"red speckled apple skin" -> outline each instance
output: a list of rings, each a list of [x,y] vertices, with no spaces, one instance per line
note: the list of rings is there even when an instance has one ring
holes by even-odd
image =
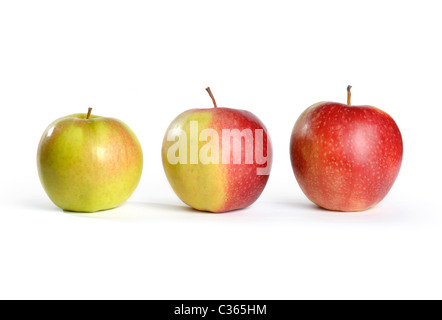
[[[326,209],[338,211],[363,211],[378,204],[387,194],[396,180],[401,166],[403,154],[403,143],[400,131],[394,120],[386,113],[372,106],[349,106],[344,104],[331,102],[325,102],[310,107],[299,117],[292,131],[290,146],[291,161],[295,176],[302,190],[309,199],[317,205]]]
[[[222,129],[237,129],[241,131],[245,129],[250,129],[254,135],[254,139],[256,139],[256,129],[263,129],[263,140],[261,146],[264,150],[257,150],[254,142],[254,148],[248,151],[253,153],[248,156],[254,160],[252,164],[245,164],[246,155],[247,151],[244,147],[244,141],[242,141],[241,164],[233,164],[233,150],[231,149],[230,165],[222,165],[226,184],[225,204],[220,211],[223,212],[248,207],[258,199],[264,189],[270,175],[258,175],[256,169],[266,167],[270,168],[272,163],[272,152],[270,140],[265,126],[255,115],[248,111],[225,108],[211,108],[212,116],[212,121],[211,125],[218,131],[221,137]],[[267,157],[267,163],[261,165],[255,161],[255,156],[257,152]],[[231,148],[233,148],[234,142],[232,138]]]

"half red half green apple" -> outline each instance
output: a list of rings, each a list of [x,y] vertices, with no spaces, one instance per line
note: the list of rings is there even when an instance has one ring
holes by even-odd
[[[192,109],[181,114],[170,124],[164,137],[162,149],[162,157],[164,169],[169,182],[178,197],[186,204],[198,210],[219,213],[244,208],[255,202],[261,194],[268,180],[272,161],[272,149],[267,130],[262,122],[253,114],[248,111],[217,107],[216,102],[209,88],[207,89],[214,103],[214,108],[204,109]]]

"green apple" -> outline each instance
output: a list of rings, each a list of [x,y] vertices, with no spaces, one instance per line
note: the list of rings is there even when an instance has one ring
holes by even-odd
[[[47,128],[42,137],[38,148],[37,163],[39,176],[44,189],[55,205],[67,211],[84,212],[94,212],[118,207],[130,197],[136,188],[140,180],[143,164],[143,156],[140,144],[136,136],[130,128],[120,120],[91,115],[91,108],[87,114],[76,114],[61,118],[55,121]]]

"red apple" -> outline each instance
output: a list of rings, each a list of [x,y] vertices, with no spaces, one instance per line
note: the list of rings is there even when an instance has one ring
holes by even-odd
[[[214,108],[189,110],[179,115],[170,125],[163,140],[162,155],[164,169],[169,182],[178,197],[186,204],[198,210],[219,213],[244,208],[255,202],[262,192],[268,180],[272,159],[272,153],[270,141],[264,124],[254,115],[248,111],[217,107],[215,100],[209,88],[207,89],[214,103]]]
[[[290,148],[292,166],[296,178],[302,190],[309,199],[317,205],[326,209],[338,211],[363,211],[378,204],[387,194],[397,178],[401,165],[403,153],[403,144],[400,131],[394,120],[385,112],[372,106],[350,106],[350,100],[351,94],[349,85],[348,90],[348,105],[332,102],[323,102],[313,105],[303,112],[294,126],[291,137]]]

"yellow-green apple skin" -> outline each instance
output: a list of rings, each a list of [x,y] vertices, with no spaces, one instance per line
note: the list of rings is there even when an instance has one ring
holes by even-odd
[[[37,159],[38,172],[42,184],[47,194],[54,204],[64,210],[78,212],[95,212],[114,208],[120,206],[132,195],[140,180],[143,164],[143,156],[140,144],[136,136],[128,126],[118,119],[92,116],[87,119],[87,114],[76,114],[56,120],[47,128],[42,137],[38,148]]]

